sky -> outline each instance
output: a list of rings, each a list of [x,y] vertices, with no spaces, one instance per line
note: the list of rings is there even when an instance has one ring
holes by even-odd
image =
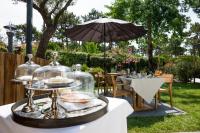
[[[12,4],[15,3],[11,0],[1,0],[0,9],[0,30],[4,32],[3,27],[4,25],[8,25],[10,23],[17,25],[18,24],[22,24],[26,23],[26,4],[22,2],[18,2],[18,4]],[[76,4],[68,8],[69,11],[71,11],[78,16],[88,14],[88,12],[90,12],[92,8],[95,8],[96,10],[106,12],[106,7],[105,9],[104,5],[108,5],[115,0],[95,0],[95,3],[94,0],[77,0]],[[43,21],[39,13],[35,10],[33,12],[33,24],[37,29],[41,29]]]
[[[6,31],[3,28],[3,26],[7,25],[10,23],[14,24],[14,25],[27,23],[26,22],[26,4],[22,2],[18,2],[18,4],[12,4],[15,3],[11,0],[1,0],[0,9],[0,34],[5,34]],[[116,0],[77,0],[76,4],[68,8],[69,11],[71,11],[78,16],[88,14],[88,12],[90,12],[92,8],[95,8],[96,10],[105,12],[108,10],[103,6],[105,5],[109,5],[115,1]],[[41,29],[43,21],[39,13],[35,10],[33,10],[33,25],[39,30]],[[192,13],[192,11],[191,9],[189,13],[187,13],[187,16],[191,16],[192,20],[192,22],[200,22],[200,19],[197,18],[196,14]]]

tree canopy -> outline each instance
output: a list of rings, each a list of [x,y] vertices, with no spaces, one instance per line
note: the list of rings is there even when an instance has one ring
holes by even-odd
[[[100,12],[93,8],[89,13],[83,16],[80,17],[82,18],[84,22],[96,19],[105,17],[105,15],[101,12]]]
[[[56,39],[60,40],[62,43],[67,42],[68,42],[68,38],[67,40],[65,33],[65,29],[71,27],[80,23],[81,23],[80,17],[78,17],[74,14],[70,12],[65,11],[64,13],[60,18],[58,24],[57,29],[54,35],[55,38],[56,36]]]
[[[26,24],[19,24],[21,25],[16,25],[16,31],[15,36],[18,42],[19,40],[22,44],[25,43],[26,28]],[[36,27],[33,27],[32,33],[33,35],[33,41],[39,41],[41,34],[39,31],[37,31]]]
[[[138,0],[117,0],[110,6],[106,6],[109,10],[108,14],[106,14],[115,18],[127,20],[134,23],[145,26],[147,30],[148,30],[146,39],[147,47],[147,52],[149,63],[149,68],[152,69],[153,64],[152,60],[153,54],[153,47],[161,44],[154,44],[160,42],[154,40],[158,40],[161,36],[169,34],[176,34],[180,36],[184,35],[183,34],[183,30],[186,26],[186,25],[189,20],[186,16],[180,13],[179,8],[180,4],[179,0],[142,0],[144,1]]]
[[[50,39],[55,32],[60,18],[63,14],[65,10],[67,10],[68,7],[73,4],[73,0],[33,0],[33,8],[37,10],[41,15],[43,19],[44,23],[44,30],[41,36],[40,41],[36,55],[38,57],[44,58],[45,57],[45,53],[47,49],[48,43]],[[26,2],[26,0],[22,0],[20,1]]]

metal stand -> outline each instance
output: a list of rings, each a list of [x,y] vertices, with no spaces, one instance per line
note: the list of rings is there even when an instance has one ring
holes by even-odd
[[[57,104],[57,90],[52,90],[51,95],[52,102],[51,107],[49,113],[48,111],[46,115],[45,113],[44,119],[56,119],[65,117],[66,116],[62,114],[59,110]]]
[[[27,102],[25,106],[23,107],[22,112],[28,113],[36,111],[38,109],[36,105],[34,104],[33,100],[32,96],[33,98],[34,92],[35,91],[26,88]]]

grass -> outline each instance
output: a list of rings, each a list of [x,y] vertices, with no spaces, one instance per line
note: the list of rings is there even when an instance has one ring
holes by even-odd
[[[128,120],[128,133],[164,133],[177,132],[200,131],[200,84],[186,83],[174,83],[173,86],[173,100],[174,106],[182,110],[183,110],[188,113],[185,115],[176,116],[168,115],[170,116],[154,117],[129,117]],[[163,102],[168,102],[169,98],[168,95],[162,95],[161,97]]]

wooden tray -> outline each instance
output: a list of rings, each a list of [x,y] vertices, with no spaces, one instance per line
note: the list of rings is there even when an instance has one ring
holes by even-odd
[[[16,109],[24,104],[25,104],[27,99],[24,99],[15,103],[11,108],[12,112],[12,119],[16,122],[23,125],[31,127],[42,128],[56,128],[67,127],[82,124],[90,122],[95,120],[101,117],[107,112],[108,100],[107,98],[103,96],[99,96],[98,98],[106,103],[102,108],[97,110],[94,112],[87,114],[87,113],[84,115],[73,117],[69,117],[57,119],[46,119],[34,117],[29,117],[21,115],[19,115],[19,110],[17,113]],[[46,95],[42,95],[36,96],[32,99],[36,100],[46,98],[48,97],[47,93]]]

